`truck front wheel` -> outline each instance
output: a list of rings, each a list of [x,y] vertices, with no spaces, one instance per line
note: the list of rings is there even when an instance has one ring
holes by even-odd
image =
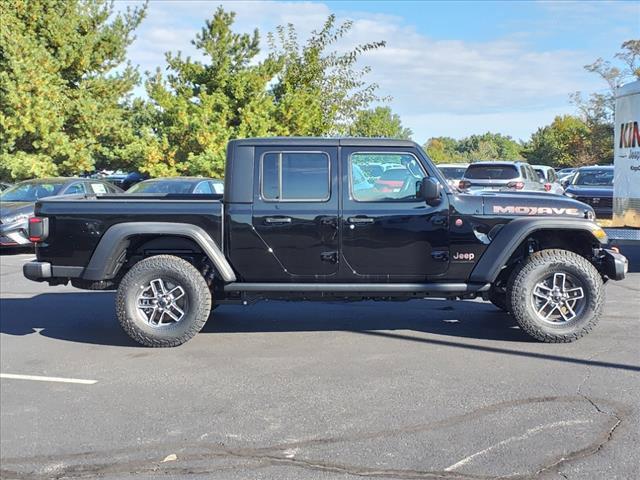
[[[559,343],[575,341],[593,329],[599,320],[604,302],[604,287],[602,279],[596,268],[585,258],[571,251],[552,249],[534,252],[511,276],[507,292],[507,296],[512,314],[521,328],[534,338],[547,343]]]
[[[181,345],[190,339],[203,328],[211,312],[211,293],[204,278],[195,267],[183,259],[169,255],[159,255],[146,258],[135,264],[125,275],[120,283],[116,297],[116,310],[119,321],[126,333],[135,341],[145,346],[154,347],[171,347]]]

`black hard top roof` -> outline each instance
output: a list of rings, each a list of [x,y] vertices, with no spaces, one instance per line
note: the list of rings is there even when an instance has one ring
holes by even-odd
[[[415,142],[408,140],[404,140],[384,138],[337,138],[315,137],[268,137],[266,138],[252,138],[231,140],[231,143],[240,146],[287,146],[291,145],[298,146],[363,146],[386,147],[385,146],[410,148],[418,146]]]

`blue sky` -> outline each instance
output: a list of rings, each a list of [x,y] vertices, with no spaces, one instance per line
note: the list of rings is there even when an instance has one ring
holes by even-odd
[[[144,71],[164,66],[164,51],[180,51],[197,56],[189,42],[219,4],[237,13],[236,24],[237,31],[250,31],[257,27],[264,36],[278,24],[294,23],[303,39],[312,30],[320,27],[328,14],[335,13],[339,20],[351,19],[355,25],[341,46],[346,47],[367,41],[386,40],[387,47],[362,57],[362,64],[373,67],[367,79],[380,85],[380,95],[392,97],[389,104],[414,132],[414,139],[422,144],[428,137],[445,135],[460,138],[471,134],[492,131],[508,134],[517,139],[526,139],[540,126],[550,123],[555,115],[575,112],[568,100],[569,94],[578,90],[586,92],[603,91],[605,86],[597,77],[584,71],[583,66],[599,57],[610,59],[624,40],[640,37],[640,2],[527,2],[521,1],[489,2],[329,1],[325,2],[257,1],[153,1],[149,3],[147,17],[137,32],[137,38],[129,52],[129,58]],[[123,8],[136,2],[119,1],[116,8]]]

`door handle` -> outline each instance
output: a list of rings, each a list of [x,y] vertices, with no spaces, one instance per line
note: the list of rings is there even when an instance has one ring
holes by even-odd
[[[267,224],[274,224],[287,223],[291,223],[292,221],[293,220],[289,217],[266,217],[263,221]]]
[[[370,217],[348,217],[347,221],[352,224],[369,224],[374,223],[375,219]]]

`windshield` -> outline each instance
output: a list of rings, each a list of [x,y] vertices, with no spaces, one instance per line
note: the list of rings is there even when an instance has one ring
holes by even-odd
[[[475,165],[470,165],[463,176],[468,179],[495,180],[507,180],[519,177],[518,170],[515,165],[484,165],[479,164]]]
[[[596,186],[613,186],[613,170],[608,169],[606,170],[602,170],[586,170],[578,172],[572,182],[573,185]]]
[[[466,167],[439,167],[439,170],[442,172],[446,179],[461,179],[464,175],[466,171]]]
[[[544,170],[540,169],[535,169],[535,171],[537,174],[540,180],[546,180],[545,174]]]
[[[10,202],[8,201],[23,202],[34,202],[41,198],[51,196],[57,195],[63,186],[63,183],[53,182],[28,182],[15,185],[9,188],[0,194],[0,200]]]
[[[145,181],[137,184],[128,189],[126,193],[151,193],[174,194],[186,194],[191,193],[194,185],[192,181],[185,181]]]

